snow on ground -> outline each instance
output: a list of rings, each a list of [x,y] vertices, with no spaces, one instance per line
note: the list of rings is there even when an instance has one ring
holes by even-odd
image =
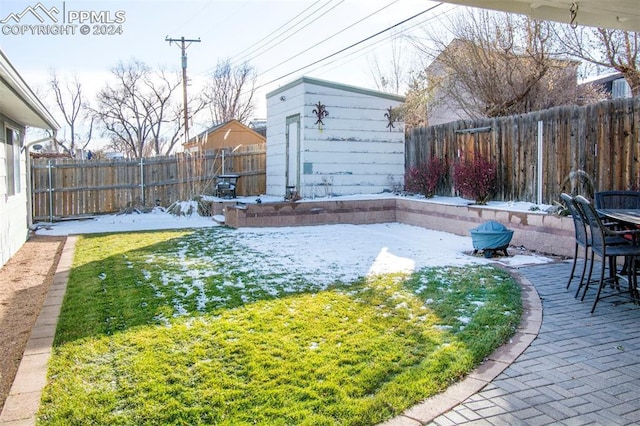
[[[471,238],[398,223],[368,225],[330,225],[270,228],[240,228],[235,235],[239,245],[259,253],[267,253],[271,256],[286,259],[286,263],[296,266],[302,272],[316,273],[321,270],[330,270],[343,279],[378,273],[412,271],[429,266],[455,266],[496,262],[512,267],[530,264],[545,263],[553,261],[543,256],[519,254],[510,248],[510,257],[499,257],[491,260],[467,254],[473,251]],[[203,217],[196,215],[177,217],[156,209],[150,213],[99,216],[92,219],[37,224],[37,233],[44,235],[63,235],[163,229],[196,228],[220,226],[210,217]],[[515,210],[530,210],[531,203],[491,203],[490,208],[503,208]],[[470,203],[468,200],[445,197],[438,197],[424,202]],[[238,202],[255,202],[256,197],[238,198]],[[267,197],[261,197],[263,202],[274,201]],[[541,210],[548,206],[540,206]]]
[[[166,229],[197,228],[215,226],[216,224],[211,217],[203,217],[198,215],[184,216],[175,216],[155,208],[151,213],[141,213],[106,215],[102,215],[80,220],[66,220],[52,223],[44,222],[35,224],[37,235],[65,235],[99,233],[124,232],[145,230]]]

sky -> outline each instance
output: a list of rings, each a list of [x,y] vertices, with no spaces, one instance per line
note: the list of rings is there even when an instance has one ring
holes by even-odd
[[[0,5],[0,48],[39,96],[46,96],[46,83],[52,70],[61,77],[77,75],[86,90],[96,93],[108,78],[111,69],[120,62],[128,63],[132,59],[140,60],[152,67],[181,71],[181,43],[170,43],[165,39],[201,40],[187,44],[187,73],[191,90],[195,90],[214,68],[219,60],[231,59],[233,65],[247,61],[258,71],[256,98],[256,118],[266,118],[265,94],[303,75],[376,90],[372,71],[375,59],[384,67],[390,62],[392,38],[403,47],[403,36],[421,33],[421,27],[437,25],[446,13],[455,10],[455,6],[422,0],[254,0],[172,1],[164,0],[96,1],[53,0],[29,1],[1,0]],[[403,60],[414,61],[409,49],[403,48]],[[387,31],[383,31],[407,19],[406,23]],[[52,30],[63,34],[51,34]]]
[[[509,257],[495,257],[489,260],[479,254],[474,256],[471,237],[458,235],[397,223],[364,225],[329,225],[294,227],[252,228],[241,228],[231,237],[237,239],[237,245],[246,248],[248,257],[253,253],[269,255],[269,267],[280,271],[295,267],[295,272],[314,276],[318,281],[330,283],[338,279],[347,281],[370,274],[401,272],[412,272],[424,267],[441,266],[461,266],[494,262],[510,267],[547,263],[554,260],[537,254],[523,254],[512,248],[508,249]],[[197,215],[177,217],[158,209],[149,213],[99,216],[89,220],[40,223],[39,235],[62,235],[166,229],[197,228],[221,226],[211,218]],[[518,211],[528,210],[532,203],[490,202],[488,208]],[[424,202],[455,204],[469,202],[457,197],[437,197]],[[263,262],[257,262],[254,268],[264,268]],[[244,202],[256,202],[248,198],[239,198]],[[277,246],[277,256],[274,256],[273,248]],[[265,197],[264,202],[276,201]]]

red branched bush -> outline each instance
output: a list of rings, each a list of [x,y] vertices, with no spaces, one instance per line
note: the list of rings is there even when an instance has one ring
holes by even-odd
[[[432,157],[425,163],[410,168],[405,178],[405,189],[409,191],[422,194],[426,197],[429,198],[433,197],[438,186],[443,180],[446,173],[446,163],[441,159],[436,157]]]
[[[497,167],[496,163],[478,155],[470,160],[462,160],[457,162],[454,166],[454,184],[455,188],[463,197],[475,199],[476,203],[485,205],[495,190],[497,178]]]

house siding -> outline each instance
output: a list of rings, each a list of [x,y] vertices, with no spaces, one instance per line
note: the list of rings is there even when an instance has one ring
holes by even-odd
[[[6,135],[6,127],[10,126],[20,132],[21,137],[24,137],[25,128],[9,121],[7,118],[0,115],[0,264],[3,265],[15,254],[24,243],[28,236],[28,226],[26,170],[26,158],[22,152],[19,161],[20,166],[19,185],[19,192],[13,195],[8,195],[7,180]]]

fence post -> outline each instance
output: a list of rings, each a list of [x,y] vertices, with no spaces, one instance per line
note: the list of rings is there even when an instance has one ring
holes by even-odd
[[[543,121],[538,119],[537,126],[537,166],[537,204],[542,204],[543,200],[543,135]]]
[[[145,207],[145,203],[144,184],[144,157],[140,157],[140,179],[141,185],[140,183],[141,191],[141,200],[142,206],[140,207]]]
[[[47,164],[48,174],[48,181],[49,203],[49,211],[50,221],[52,224],[53,220],[53,199],[52,178],[52,167],[51,160],[49,159]]]

